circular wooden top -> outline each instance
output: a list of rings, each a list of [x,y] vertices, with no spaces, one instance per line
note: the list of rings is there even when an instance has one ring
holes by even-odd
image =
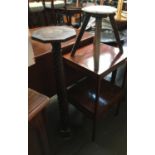
[[[37,29],[37,30],[32,33],[32,39],[33,39],[46,43],[50,42],[54,41],[52,42],[61,41],[65,41],[75,36],[76,35],[76,31],[72,28],[65,26],[48,26],[50,27],[45,27]]]
[[[102,5],[97,5],[95,6],[91,6],[85,7],[81,10],[87,13],[96,14],[102,15],[107,14],[112,14],[116,12],[118,10],[114,7]]]

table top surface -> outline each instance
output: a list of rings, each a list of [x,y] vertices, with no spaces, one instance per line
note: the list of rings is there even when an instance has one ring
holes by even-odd
[[[96,6],[91,6],[85,7],[81,10],[87,13],[95,14],[102,15],[109,14],[113,14],[118,10],[114,7],[102,5],[94,5]]]
[[[51,53],[52,47],[53,46],[49,43],[43,43],[39,41],[31,39],[33,50],[35,59],[37,57],[38,57]],[[75,42],[76,38],[73,38],[71,39],[61,43],[62,52],[67,51],[67,50],[70,46],[70,50],[71,49]],[[85,32],[83,36],[82,37],[80,44],[81,45],[84,43],[82,42],[86,42],[88,41],[89,43],[89,40],[93,40],[93,36],[95,35],[89,32]],[[30,29],[30,36],[32,36],[32,33],[37,30],[41,28],[42,27],[37,27],[39,28]],[[79,31],[80,30],[74,29],[76,30],[76,34],[78,35]]]
[[[76,32],[75,29],[72,28],[67,26],[48,26],[50,27],[46,27],[40,28],[36,30],[32,33],[32,39],[40,41],[44,43],[55,42],[62,42],[72,38],[76,36]]]
[[[125,62],[126,62],[127,56],[127,52],[126,47],[124,47],[124,51],[121,55],[118,48],[103,44],[101,44],[100,49],[100,53],[98,71],[95,71],[95,66],[93,54],[94,49],[93,48],[93,44],[90,44],[90,45],[83,47],[77,50],[73,58],[70,53],[64,55],[64,62],[65,62],[75,68],[79,68],[79,70],[81,70],[86,71],[90,76],[90,74],[95,77],[100,77],[100,76],[104,77],[105,76],[109,73],[115,69],[120,65]]]

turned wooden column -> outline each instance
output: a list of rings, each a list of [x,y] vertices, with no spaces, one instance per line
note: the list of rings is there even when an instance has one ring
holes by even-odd
[[[68,136],[70,133],[69,122],[68,105],[66,89],[65,78],[63,65],[61,49],[61,42],[63,42],[72,38],[75,37],[76,33],[74,29],[66,26],[49,26],[51,27],[46,27],[38,29],[32,33],[32,39],[34,39],[44,43],[51,43],[53,48],[51,52],[52,52],[54,60],[53,59],[54,63],[55,76],[57,88],[57,92],[59,104],[60,116],[61,129],[60,130],[63,135],[64,136]]]

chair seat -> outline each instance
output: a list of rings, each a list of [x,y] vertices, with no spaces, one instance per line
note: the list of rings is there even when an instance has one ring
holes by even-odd
[[[87,13],[96,14],[102,15],[107,14],[112,14],[116,12],[118,10],[115,8],[110,6],[94,5],[96,6],[91,6],[85,7],[81,10]]]
[[[56,1],[54,1],[54,9],[62,9],[58,11],[64,12],[67,13],[65,12],[70,13],[75,13],[73,14],[77,13],[81,13],[81,7],[75,7],[69,2],[67,2],[66,7],[65,9],[65,5],[64,1],[58,0]],[[51,9],[51,2],[45,2],[45,6],[46,8]]]
[[[56,0],[55,2],[54,0],[54,7],[55,9],[64,7],[65,5],[64,1],[60,0]],[[51,2],[45,2],[45,6],[46,8],[50,8],[51,10]]]
[[[83,80],[83,81],[76,84],[68,90],[68,98],[71,104],[75,105],[80,110],[84,112],[88,117],[93,118],[94,116],[95,103],[96,95],[96,89],[95,91],[96,84],[94,80],[95,79],[89,79],[87,78]],[[101,82],[101,88],[100,92],[99,101],[97,112],[97,117],[98,119],[101,115],[102,114],[106,112],[115,104],[119,103],[121,101],[123,94],[122,88],[112,84],[112,83],[107,81],[103,79]]]
[[[43,6],[42,2],[29,2],[30,11],[33,12],[40,12],[44,10],[44,6]]]
[[[65,14],[71,15],[80,14],[82,11],[80,7],[74,7],[70,6],[72,7],[68,6],[67,8],[63,8],[60,10],[58,10],[62,13],[67,13]]]

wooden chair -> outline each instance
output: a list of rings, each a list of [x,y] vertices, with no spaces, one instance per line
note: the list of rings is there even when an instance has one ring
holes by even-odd
[[[29,88],[28,91],[28,118],[29,128],[30,126],[33,130],[34,128],[37,134],[38,132],[38,136],[40,140],[39,143],[40,141],[41,150],[42,150],[44,155],[49,155],[50,153],[48,145],[48,140],[45,127],[44,117],[44,113],[43,113],[45,108],[49,102],[49,98],[44,95],[37,92],[36,91]],[[31,148],[32,147],[28,148],[31,149]],[[30,149],[29,151],[31,151]]]
[[[53,20],[53,24],[64,24],[64,21],[63,16],[65,16],[67,21],[67,25],[71,25],[72,23],[72,17],[77,14],[79,14],[80,16],[80,21],[81,23],[81,9],[80,5],[79,0],[76,1],[76,4],[73,4],[73,3],[66,0],[44,0],[45,6],[45,7],[48,12],[51,11]]]
[[[37,27],[45,25],[47,25],[47,17],[45,13],[45,9],[44,5],[43,0],[29,0],[28,3],[28,20],[29,28]]]

